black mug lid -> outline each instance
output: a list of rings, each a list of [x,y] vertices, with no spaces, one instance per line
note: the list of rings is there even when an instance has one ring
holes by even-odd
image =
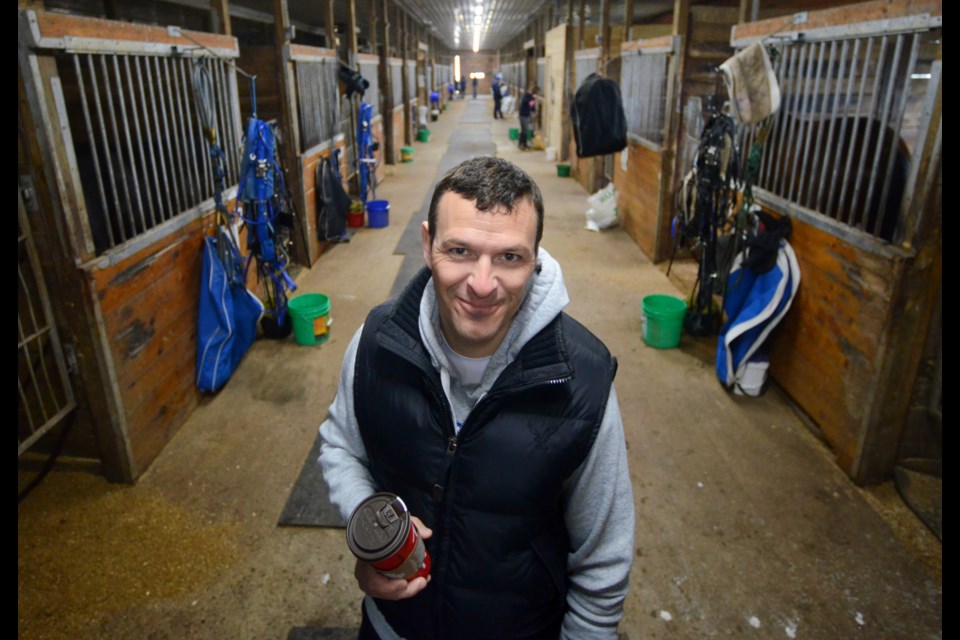
[[[400,497],[390,493],[382,492],[371,496],[358,505],[350,517],[347,528],[347,543],[354,555],[363,560],[370,562],[377,562],[389,557],[401,548],[406,539],[411,525],[409,511]]]

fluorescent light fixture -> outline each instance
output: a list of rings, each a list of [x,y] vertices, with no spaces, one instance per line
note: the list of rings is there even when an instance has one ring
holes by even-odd
[[[912,74],[911,75],[911,79],[920,79],[927,80],[931,79],[932,75],[933,74],[927,73],[914,73]]]
[[[459,55],[454,55],[454,77],[457,82],[459,82],[461,78],[461,60]]]
[[[474,8],[474,13],[479,16],[483,14],[483,6],[478,4]]]
[[[479,15],[475,15],[473,21],[475,25],[481,25],[483,22],[483,17]]]
[[[473,45],[472,49],[474,53],[479,51],[479,41],[480,35],[479,31],[474,31],[473,40]]]

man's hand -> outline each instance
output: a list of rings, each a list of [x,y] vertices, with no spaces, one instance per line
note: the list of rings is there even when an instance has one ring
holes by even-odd
[[[361,590],[372,597],[389,600],[398,600],[414,596],[425,588],[430,580],[429,574],[426,578],[420,577],[408,582],[404,579],[391,579],[381,574],[367,562],[357,559],[355,567],[355,576]],[[423,540],[429,539],[432,535],[432,530],[427,527],[415,516],[410,517]]]

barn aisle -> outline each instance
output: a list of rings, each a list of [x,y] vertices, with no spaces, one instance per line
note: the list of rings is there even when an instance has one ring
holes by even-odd
[[[637,513],[636,554],[622,632],[629,638],[939,638],[942,634],[942,553],[919,523],[904,515],[889,485],[865,492],[851,483],[776,387],[755,400],[731,396],[716,383],[711,342],[684,337],[679,349],[655,350],[642,344],[639,302],[649,293],[683,294],[621,229],[598,233],[583,230],[586,192],[572,179],[560,178],[542,151],[519,152],[507,134],[517,119],[491,120],[492,102],[484,99],[455,101],[432,126],[430,142],[415,144],[414,162],[391,166],[377,196],[391,201],[389,227],[359,230],[349,243],[335,246],[297,279],[300,292],[323,292],[331,298],[331,339],[318,347],[302,347],[292,340],[256,342],[225,389],[203,402],[135,487],[112,486],[88,471],[66,468],[54,472],[18,509],[18,634],[20,638],[222,638],[267,639],[336,637],[330,629],[357,629],[360,596],[353,577],[353,562],[340,529],[278,526],[278,520],[334,394],[344,349],[371,307],[389,297],[399,276],[420,265],[419,234],[410,241],[439,172],[466,154],[492,152],[518,163],[540,184],[547,209],[543,245],[561,262],[572,302],[568,311],[602,338],[620,362],[616,384],[624,417]]]

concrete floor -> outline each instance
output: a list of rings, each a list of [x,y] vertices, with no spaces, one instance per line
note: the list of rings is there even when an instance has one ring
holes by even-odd
[[[683,338],[679,350],[646,348],[640,337],[640,301],[648,293],[683,294],[620,229],[595,234],[584,230],[585,193],[573,179],[560,179],[542,152],[519,153],[507,137],[514,120],[483,122],[490,102],[457,102],[433,125],[430,143],[416,143],[414,162],[393,167],[377,195],[391,200],[390,227],[360,230],[349,244],[335,246],[297,280],[302,292],[321,291],[331,296],[332,336],[322,347],[301,347],[293,341],[258,341],[224,390],[205,400],[135,487],[109,485],[93,474],[65,466],[48,477],[18,508],[18,635],[22,638],[216,638],[283,639],[312,628],[357,628],[359,595],[341,530],[277,527],[278,518],[335,391],[339,367],[348,340],[371,306],[387,298],[404,258],[393,251],[412,216],[419,211],[455,129],[488,132],[499,154],[519,163],[540,183],[548,213],[543,244],[562,263],[572,300],[569,311],[602,338],[621,362],[616,384],[622,404],[637,511],[636,556],[622,630],[629,638],[940,638],[942,634],[942,546],[903,508],[889,484],[864,492],[849,481],[776,387],[757,400],[734,397],[719,387],[713,369],[713,341]]]

